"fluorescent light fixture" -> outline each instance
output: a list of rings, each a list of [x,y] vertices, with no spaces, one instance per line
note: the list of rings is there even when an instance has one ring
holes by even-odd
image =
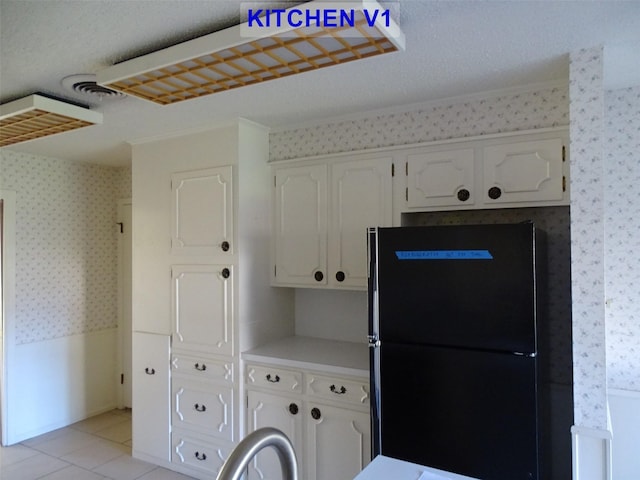
[[[372,0],[357,0],[331,3],[319,1],[310,2],[285,10],[260,9],[263,15],[259,21],[255,10],[245,23],[114,65],[97,73],[97,84],[164,105],[338,64],[404,49],[404,35],[387,10]],[[252,5],[266,5],[254,1]]]
[[[64,102],[39,95],[31,95],[0,106],[0,147],[14,144],[68,131],[87,126],[102,123],[102,114],[88,109]]]

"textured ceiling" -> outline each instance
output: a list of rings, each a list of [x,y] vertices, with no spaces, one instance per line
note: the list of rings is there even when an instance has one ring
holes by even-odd
[[[71,74],[92,74],[112,64],[240,23],[241,1],[211,0],[0,0],[0,100],[4,103],[37,91],[87,104],[104,114],[103,124],[6,148],[42,155],[121,166],[129,161],[129,141],[222,123],[241,116],[273,128],[288,127],[332,117],[491,90],[568,78],[568,53],[581,48],[605,45],[605,79],[608,89],[640,85],[640,1],[457,1],[399,0],[400,25],[406,36],[406,51],[340,65],[163,107],[134,98],[100,101],[65,91],[60,80]],[[301,2],[262,2],[262,6],[291,6]]]

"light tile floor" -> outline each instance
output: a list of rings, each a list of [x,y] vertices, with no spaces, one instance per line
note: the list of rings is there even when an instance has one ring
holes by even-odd
[[[11,446],[0,448],[0,479],[7,480],[188,480],[192,478],[131,457],[131,410],[114,410]]]

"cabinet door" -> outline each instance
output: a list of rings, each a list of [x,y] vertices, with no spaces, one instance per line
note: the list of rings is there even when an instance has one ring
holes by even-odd
[[[170,398],[169,349],[170,339],[168,335],[162,335],[134,332],[132,340],[133,350],[132,367],[133,371],[132,380],[132,400],[133,406],[132,427],[133,447],[134,457],[137,452],[166,461],[170,460],[171,451],[170,438]]]
[[[559,138],[552,139],[524,141],[485,147],[483,151],[484,177],[483,201],[487,204],[500,203],[539,201],[555,201],[563,199],[563,173],[562,169],[563,147],[563,141]]]
[[[360,288],[365,289],[367,285],[367,227],[392,226],[392,157],[383,158],[337,163],[331,166],[331,223],[329,231],[329,247],[328,251],[329,263],[329,282],[333,287]]]
[[[475,204],[474,187],[474,149],[456,149],[446,151],[415,153],[407,156],[407,207],[412,208],[447,206],[469,206]]]
[[[313,166],[285,167],[275,169],[275,196],[274,200],[275,212],[274,244],[275,248],[274,257],[275,264],[274,283],[284,285],[326,285],[327,243],[327,165],[314,165]]]
[[[175,376],[172,382],[173,403],[172,407],[172,426],[195,431],[229,441],[234,441],[233,428],[233,387],[229,385],[189,380]]]
[[[231,265],[183,265],[172,267],[172,284],[173,348],[178,349],[228,355],[233,355],[233,332],[232,283],[233,269]]]
[[[233,253],[234,243],[233,234],[232,181],[232,166],[227,166],[187,172],[176,173],[172,175],[172,255],[217,255],[228,256]]]
[[[248,391],[247,426],[249,433],[264,427],[273,427],[282,431],[290,440],[296,453],[299,469],[299,478],[305,478],[301,469],[304,463],[302,459],[303,451],[302,444],[303,406],[299,398],[268,394],[268,393]],[[274,449],[266,448],[256,455],[251,462],[248,469],[250,480],[280,480],[282,476],[281,466]]]
[[[354,411],[333,406],[311,403],[307,409],[307,447],[306,451],[307,473],[307,480],[325,480],[348,479],[354,478],[369,462],[371,458],[370,418],[368,412]]]

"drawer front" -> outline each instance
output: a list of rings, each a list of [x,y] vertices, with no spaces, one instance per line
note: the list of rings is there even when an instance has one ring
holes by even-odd
[[[173,427],[185,428],[218,438],[234,442],[233,433],[233,388],[206,382],[193,382],[174,378],[173,387],[172,423]]]
[[[302,393],[302,373],[279,368],[255,365],[247,365],[247,384],[251,386],[267,388],[273,389],[282,392],[287,392]]]
[[[220,361],[196,355],[191,355],[173,354],[171,362],[172,374],[188,375],[194,378],[198,378],[219,381],[232,384],[234,379],[233,372],[233,364],[229,362]]]
[[[344,402],[354,405],[361,405],[369,407],[369,383],[367,380],[349,379],[311,374],[307,374],[307,391],[309,395],[325,399]]]
[[[178,465],[196,469],[211,475],[211,478],[215,478],[225,460],[231,452],[231,448],[204,441],[175,431],[172,435],[172,463]]]

